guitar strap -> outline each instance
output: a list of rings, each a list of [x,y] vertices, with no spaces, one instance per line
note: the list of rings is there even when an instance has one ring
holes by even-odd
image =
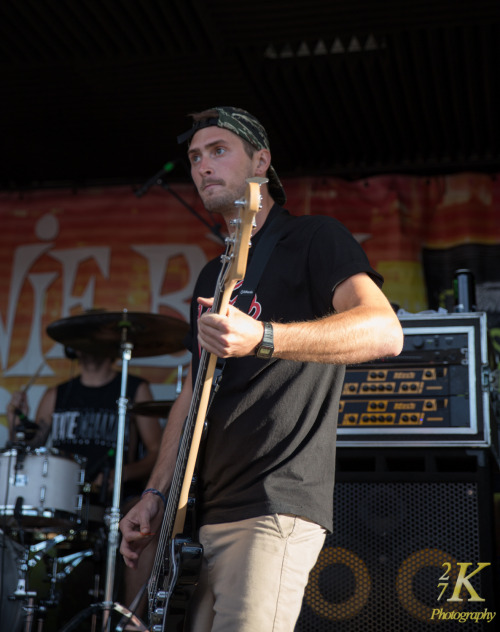
[[[286,211],[282,210],[272,220],[256,247],[237,298],[235,304],[242,312],[247,313],[261,277],[273,250],[282,233],[282,229],[290,217]]]
[[[285,210],[281,210],[271,221],[268,227],[257,244],[250,263],[247,269],[244,280],[234,305],[247,314],[258,285],[272,252],[282,233],[285,225],[290,219],[289,215]],[[225,359],[218,358],[214,373],[212,398],[217,391],[225,364]]]

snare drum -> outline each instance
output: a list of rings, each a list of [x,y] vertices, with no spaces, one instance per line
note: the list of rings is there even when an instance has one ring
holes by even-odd
[[[64,454],[53,448],[39,448],[25,451],[12,449],[0,453],[0,516],[12,517],[8,522],[12,525],[20,524],[24,529],[49,529],[66,528],[81,522],[82,500],[82,488],[84,481],[86,460],[78,456]]]

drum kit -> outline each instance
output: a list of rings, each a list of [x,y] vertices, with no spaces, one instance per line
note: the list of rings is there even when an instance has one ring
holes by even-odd
[[[118,427],[114,460],[113,496],[111,505],[104,513],[104,524],[94,522],[87,498],[88,485],[85,481],[86,459],[77,455],[62,453],[52,448],[29,448],[21,421],[21,433],[0,454],[0,628],[12,632],[42,632],[51,608],[56,610],[60,604],[61,585],[85,559],[102,555],[105,560],[104,583],[101,587],[101,576],[97,573],[91,592],[92,603],[60,628],[62,632],[77,630],[109,632],[113,629],[118,631],[133,623],[139,631],[147,629],[133,611],[115,601],[115,582],[117,555],[119,544],[120,499],[127,413],[155,417],[167,417],[172,401],[155,401],[130,404],[127,397],[128,366],[132,357],[146,357],[174,353],[184,349],[183,340],[188,327],[185,322],[173,317],[124,310],[120,312],[93,312],[56,321],[47,327],[47,333],[54,340],[73,350],[103,357],[121,357],[121,381],[120,396],[117,402]],[[45,569],[44,582],[50,586],[42,599],[33,588],[31,579],[42,562]],[[89,618],[91,623],[79,628]],[[59,556],[61,549],[69,554]],[[55,629],[50,623],[50,632]]]

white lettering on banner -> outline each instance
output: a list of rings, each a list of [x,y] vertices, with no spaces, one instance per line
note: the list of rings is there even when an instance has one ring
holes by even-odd
[[[40,376],[53,376],[52,368],[43,360],[42,341],[44,333],[42,329],[43,315],[48,289],[57,278],[62,278],[61,318],[69,317],[72,309],[79,306],[84,310],[94,307],[95,290],[98,277],[94,275],[89,278],[81,296],[74,295],[75,283],[80,265],[88,260],[94,260],[103,278],[110,278],[111,247],[79,247],[68,249],[52,249],[59,230],[59,223],[54,215],[48,214],[38,220],[34,232],[43,243],[21,245],[16,248],[13,258],[6,317],[5,323],[0,313],[0,359],[4,377],[31,376],[43,364]],[[206,262],[206,255],[199,246],[182,244],[153,244],[149,245],[133,245],[129,247],[147,260],[151,299],[150,313],[159,313],[160,307],[168,307],[189,321],[189,305],[195,282],[199,272]],[[22,357],[12,367],[8,365],[17,307],[23,286],[28,280],[33,289],[33,307],[30,334]],[[186,263],[188,271],[188,281],[182,289],[169,293],[161,293],[171,258],[182,256]],[[189,362],[189,352],[181,356],[165,356],[131,360],[135,365],[171,367]],[[55,272],[37,273],[32,271],[34,265],[46,254],[60,264]],[[57,344],[46,354],[46,358],[63,358],[62,345]]]
[[[110,257],[111,251],[109,247],[100,247],[90,248],[86,247],[84,248],[77,248],[51,251],[49,255],[58,261],[62,264],[62,272],[63,288],[62,297],[61,318],[65,318],[69,316],[72,308],[79,306],[84,310],[92,309],[94,302],[94,298],[96,277],[92,275],[82,295],[78,297],[72,295],[75,281],[79,266],[87,260],[94,260],[97,264],[104,278],[109,278],[109,273]],[[58,358],[63,357],[61,345],[57,344],[47,353],[47,358]]]
[[[2,368],[6,368],[7,366],[13,329],[17,306],[22,286],[32,265],[53,245],[51,244],[34,244],[32,245],[19,246],[15,251],[12,270],[7,311],[6,327],[5,329],[2,317],[0,314],[0,355]]]
[[[89,259],[94,259],[105,277],[109,276],[110,247],[82,248],[49,251],[51,244],[42,246],[20,246],[15,252],[11,287],[9,295],[8,328],[5,333],[0,319],[0,332],[2,348],[2,365],[6,368],[12,335],[12,325],[16,311],[10,305],[17,305],[20,290],[27,277],[34,288],[34,305],[29,342],[22,358],[12,367],[3,373],[7,377],[30,375],[44,360],[41,343],[42,337],[41,326],[46,293],[48,288],[54,280],[60,276],[58,272],[42,274],[28,274],[29,269],[43,254],[47,253],[62,264],[63,291],[61,317],[69,316],[71,308],[79,305],[84,309],[92,308],[94,295],[95,277],[91,277],[82,297],[74,297],[72,293],[79,265]],[[45,357],[50,358],[63,358],[62,346],[57,344]],[[45,376],[54,374],[53,372],[46,363],[40,374]],[[32,256],[23,261],[23,255],[28,248],[33,251]]]
[[[199,273],[207,260],[205,254],[201,248],[195,245],[173,244],[153,245],[135,245],[131,247],[148,261],[149,278],[151,295],[150,311],[158,314],[160,306],[169,307],[183,316],[189,322],[189,315],[190,301],[194,288],[195,282]],[[181,290],[167,294],[161,294],[161,289],[163,285],[169,262],[173,258],[181,255],[185,259],[189,272],[189,281]],[[132,359],[132,364],[136,366],[175,366],[189,362],[190,355],[187,351],[182,357],[162,356],[140,359]]]
[[[95,260],[104,278],[109,278],[110,254],[111,252],[109,247],[94,247],[90,248],[79,248],[50,251],[50,256],[61,262],[63,270],[63,298],[61,313],[62,318],[69,316],[72,308],[76,306],[80,306],[84,309],[90,309],[93,305],[93,301],[95,285],[95,276],[91,277],[87,286],[81,296],[77,297],[71,295],[79,265],[87,260]]]
[[[57,273],[47,273],[43,274],[30,274],[28,278],[34,290],[34,308],[32,314],[32,320],[28,345],[22,358],[12,367],[4,372],[5,377],[29,375],[33,372],[33,367],[39,367],[44,363],[44,368],[43,375],[53,375],[54,373],[50,367],[45,363],[41,344],[42,336],[41,326],[42,318],[42,312],[47,289],[57,277]]]
[[[150,311],[157,314],[160,306],[169,307],[183,315],[185,319],[189,321],[189,303],[194,289],[194,285],[199,272],[206,262],[206,257],[203,251],[199,246],[175,244],[165,245],[135,245],[131,248],[144,257],[148,262],[151,297]],[[180,255],[184,258],[188,266],[189,274],[189,281],[181,290],[161,296],[161,290],[170,259]]]

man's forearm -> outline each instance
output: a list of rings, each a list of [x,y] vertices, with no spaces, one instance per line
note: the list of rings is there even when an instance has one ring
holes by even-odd
[[[183,425],[189,411],[191,399],[191,390],[190,385],[187,385],[172,406],[163,435],[157,460],[148,482],[147,487],[157,489],[163,493],[167,491],[170,486],[174,472],[180,438],[182,433]],[[190,373],[187,380],[191,380]]]
[[[273,324],[274,332],[274,355],[279,358],[304,362],[314,362],[340,364],[351,364],[363,362],[382,357],[394,356],[400,353],[402,341],[401,327],[397,318],[390,310],[360,306],[348,311],[332,315],[322,319],[309,322],[279,324]]]

